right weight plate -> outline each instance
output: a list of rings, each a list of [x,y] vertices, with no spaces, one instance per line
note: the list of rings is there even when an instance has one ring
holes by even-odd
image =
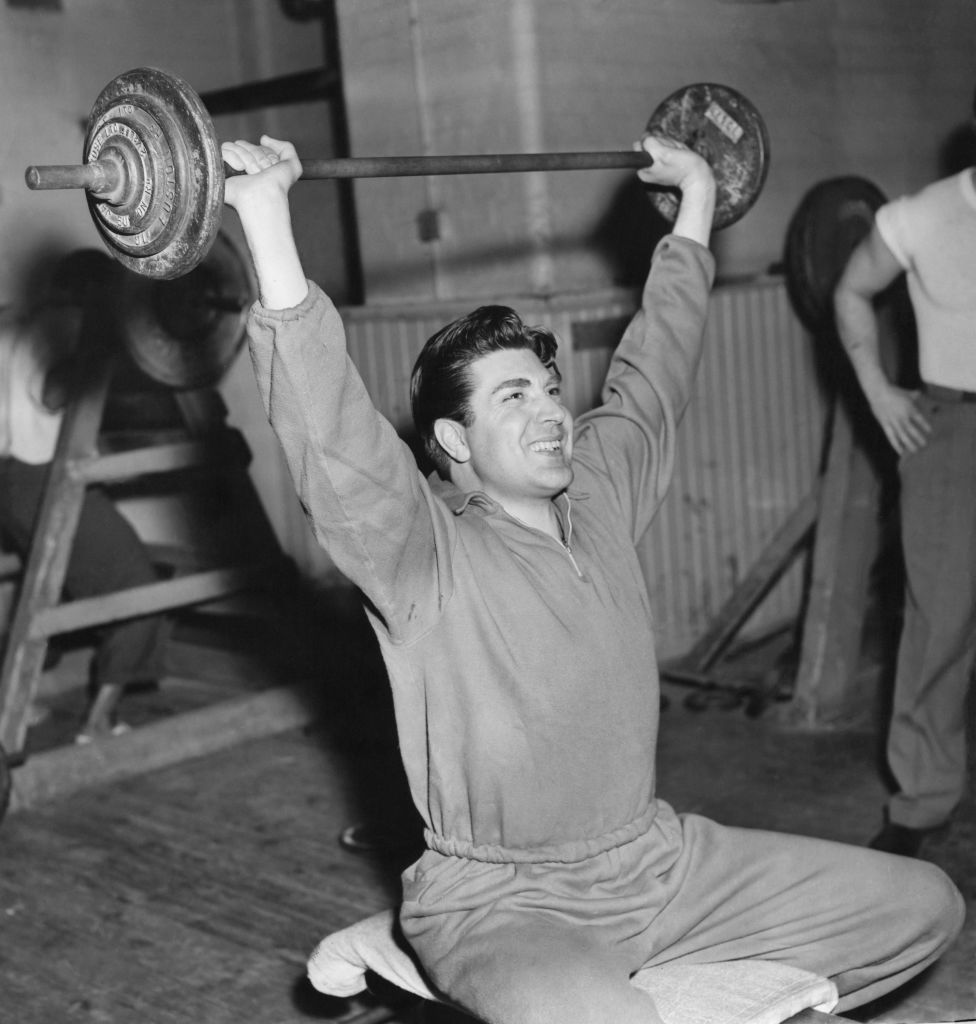
[[[713,222],[713,229],[721,229],[740,219],[755,203],[765,182],[769,165],[769,138],[764,122],[755,106],[743,95],[731,87],[714,83],[697,83],[678,90],[666,98],[654,111],[646,126],[647,132],[681,141],[704,158],[712,168],[716,183],[716,204]],[[666,220],[674,221],[679,206],[676,190],[648,186],[648,194],[652,204]]]

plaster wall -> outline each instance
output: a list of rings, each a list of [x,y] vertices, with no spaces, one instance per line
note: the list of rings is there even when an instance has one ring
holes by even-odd
[[[769,0],[513,0],[487,4],[478,0],[339,0],[353,154],[628,150],[661,100],[683,85],[700,81],[722,82],[744,93],[762,113],[770,134],[771,166],[763,195],[745,218],[714,237],[721,275],[738,278],[765,272],[780,261],[788,221],[806,190],[824,178],[853,173],[868,178],[890,195],[916,187],[938,174],[947,141],[972,112],[976,6],[969,0]],[[655,227],[644,196],[628,170],[357,182],[367,299],[376,303],[519,292],[548,294],[632,283],[642,275]],[[440,237],[424,239],[429,230],[434,214]]]

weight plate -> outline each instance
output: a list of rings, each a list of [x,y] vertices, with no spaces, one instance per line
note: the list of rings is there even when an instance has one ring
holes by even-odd
[[[871,229],[876,210],[887,201],[884,193],[870,181],[856,176],[842,176],[825,180],[812,187],[802,199],[788,226],[785,247],[784,262],[787,288],[797,314],[808,329],[817,332],[833,323],[832,295],[837,282],[852,252]]]
[[[124,167],[123,184],[113,198],[95,203],[93,212],[108,231],[114,232],[114,243],[124,254],[142,256],[158,253],[170,241],[176,220],[172,215],[173,175],[174,159],[163,135],[156,130],[156,122],[129,103],[111,108],[99,121],[99,128],[93,135],[87,151],[89,161],[101,159]]]
[[[122,340],[132,361],[150,379],[176,390],[199,388],[216,384],[230,366],[244,342],[247,313],[257,294],[252,268],[225,232],[219,231],[205,258],[188,273],[172,280],[155,280],[142,274],[124,274],[119,296],[119,323]]]
[[[700,83],[685,87],[668,96],[656,109],[647,123],[646,130],[650,133],[676,139],[703,156],[712,168],[716,183],[716,204],[713,227],[720,230],[740,219],[754,204],[765,183],[769,164],[769,138],[763,119],[750,101],[732,87],[711,83]],[[674,222],[678,209],[677,190],[646,186],[651,203],[666,220]]]
[[[115,162],[123,168],[123,181],[118,193],[108,197],[87,193],[90,212],[103,241],[121,263],[142,276],[170,280],[191,271],[206,256],[218,232],[223,203],[224,176],[219,146],[209,114],[196,93],[182,79],[154,68],[136,68],[117,76],[102,90],[91,109],[83,156],[85,164],[98,159]]]

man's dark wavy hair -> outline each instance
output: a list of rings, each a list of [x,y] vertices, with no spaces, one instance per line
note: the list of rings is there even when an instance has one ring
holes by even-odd
[[[557,339],[546,327],[525,325],[513,308],[501,305],[485,305],[448,324],[428,339],[413,368],[410,387],[411,407],[414,425],[425,452],[441,475],[448,478],[451,461],[434,436],[434,423],[441,418],[451,419],[470,427],[473,415],[469,404],[473,386],[469,367],[474,361],[493,352],[506,349],[531,349],[547,368],[555,363]]]

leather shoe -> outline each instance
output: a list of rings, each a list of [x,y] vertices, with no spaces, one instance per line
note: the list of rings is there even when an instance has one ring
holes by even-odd
[[[868,844],[869,848],[880,851],[907,857],[918,857],[925,840],[934,834],[946,830],[947,824],[924,828],[913,828],[888,821],[881,830]]]
[[[355,853],[386,855],[396,855],[415,852],[419,854],[423,846],[422,835],[418,829],[413,832],[405,825],[398,829],[383,826],[375,823],[359,823],[344,828],[339,836],[339,844],[345,849]]]

